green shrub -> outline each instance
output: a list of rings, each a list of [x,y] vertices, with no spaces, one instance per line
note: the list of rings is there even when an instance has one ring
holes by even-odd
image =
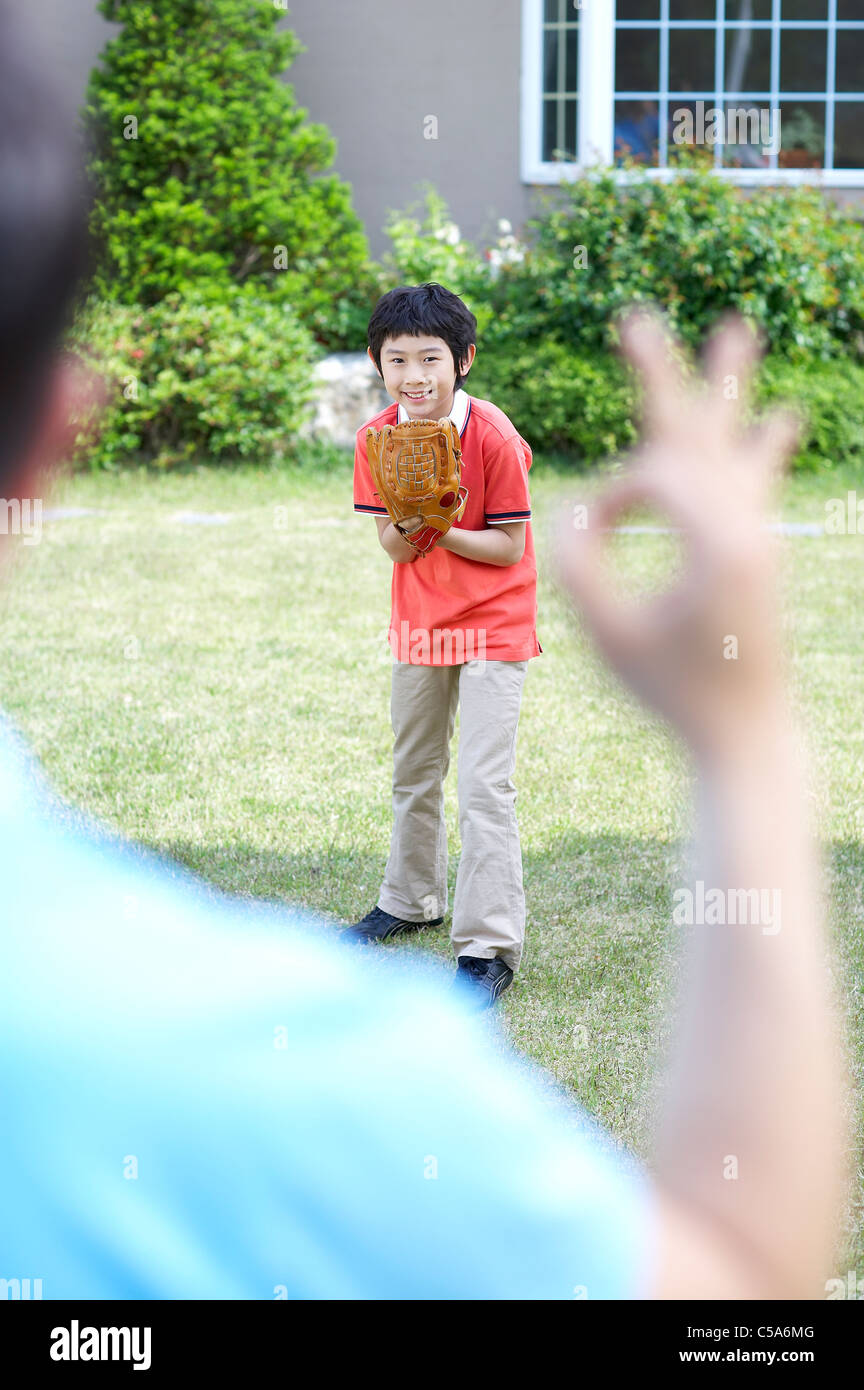
[[[805,415],[807,422],[794,466],[803,471],[822,471],[839,464],[847,464],[854,468],[864,466],[864,366],[843,360],[805,365],[796,365],[771,357],[763,364],[753,398],[762,408],[775,401],[784,401],[798,407]]]
[[[843,356],[864,360],[864,226],[811,187],[760,190],[751,196],[710,172],[694,170],[665,184],[639,175],[628,185],[617,185],[611,173],[560,187],[546,197],[544,213],[530,222],[531,252],[522,266],[509,268],[508,278],[518,333],[548,333],[580,351],[615,344],[614,316],[629,301],[651,299],[662,306],[685,343],[694,348],[722,312],[732,307],[764,327],[770,351],[798,361]]]
[[[524,342],[552,338],[579,354],[612,350],[617,343],[616,316],[627,303],[650,299],[662,307],[687,346],[696,347],[721,313],[733,307],[764,328],[770,352],[802,363],[814,358],[864,360],[864,225],[810,187],[758,190],[753,196],[692,164],[683,175],[665,184],[631,168],[631,183],[619,184],[611,171],[562,185],[542,196],[541,213],[528,221],[521,241],[504,232],[497,245],[481,251],[454,231],[444,201],[429,193],[424,218],[393,215],[388,228],[394,247],[390,260],[391,274],[410,281],[435,278],[463,296],[478,319],[478,345],[521,353]]]
[[[91,150],[90,171],[96,196],[91,227],[98,249],[95,293],[128,304],[150,305],[175,290],[227,302],[242,289],[292,305],[319,340],[331,347],[359,346],[377,286],[362,225],[351,207],[351,187],[327,171],[336,147],[324,126],[309,122],[280,75],[302,47],[290,31],[276,31],[281,10],[259,0],[99,0],[98,9],[105,18],[124,27],[107,43],[89,84],[83,122]]]
[[[575,353],[565,344],[547,338],[534,344],[523,344],[516,350],[480,348],[466,387],[471,394],[489,399],[506,412],[534,449],[568,453],[590,464],[622,452],[635,440],[639,413],[639,390],[631,370],[617,357],[599,352]],[[864,367],[842,359],[801,365],[770,357],[763,362],[753,388],[754,410],[782,400],[799,408],[807,419],[793,467],[802,470],[826,469],[838,463],[864,464]]]
[[[105,378],[107,402],[98,419],[92,413],[79,421],[73,465],[112,468],[130,461],[150,461],[165,468],[200,456],[207,460],[230,462],[240,459],[279,460],[296,456],[298,430],[309,413],[316,344],[288,306],[242,296],[233,303],[209,303],[201,298],[173,293],[154,306],[120,305],[90,297],[74,326],[68,346],[88,366]]]
[[[523,345],[517,351],[486,350],[481,343],[465,389],[470,393],[491,400],[506,413],[535,450],[569,453],[592,462],[625,449],[635,438],[631,417],[637,405],[637,392],[629,370],[616,359],[600,353],[575,355],[569,347],[551,339]]]
[[[810,187],[761,190],[753,197],[684,158],[685,176],[664,184],[631,167],[631,183],[618,184],[610,171],[555,188],[520,240],[502,223],[497,243],[483,251],[461,236],[440,196],[427,189],[424,213],[392,214],[387,228],[394,246],[386,264],[391,283],[436,279],[461,295],[478,318],[478,354],[467,389],[504,409],[535,449],[567,453],[590,463],[621,452],[634,441],[639,392],[629,368],[618,358],[616,316],[628,304],[647,299],[661,306],[688,349],[698,348],[719,316],[732,307],[761,325],[769,349],[753,391],[756,405],[781,398],[799,406],[809,418],[794,466],[821,469],[841,460],[860,462],[864,449],[864,226]]]
[[[402,284],[412,285],[436,281],[462,298],[478,319],[478,341],[482,339],[491,326],[492,313],[490,303],[492,280],[489,259],[470,240],[463,238],[459,229],[450,216],[446,201],[431,185],[426,184],[422,203],[415,204],[403,212],[391,211],[384,227],[393,245],[382,261],[382,292]]]

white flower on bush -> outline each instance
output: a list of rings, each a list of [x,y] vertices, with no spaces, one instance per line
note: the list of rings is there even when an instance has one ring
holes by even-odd
[[[461,239],[460,229],[456,223],[449,222],[435,231],[434,235],[436,239],[441,240],[452,246],[458,245]]]
[[[499,236],[497,245],[487,251],[486,256],[490,266],[490,274],[492,279],[497,278],[502,265],[519,263],[525,259],[525,251],[518,239],[512,232],[512,224],[506,219],[500,219],[498,223]]]

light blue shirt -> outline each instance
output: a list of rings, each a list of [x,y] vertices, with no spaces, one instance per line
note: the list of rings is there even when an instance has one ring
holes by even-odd
[[[348,948],[330,926],[306,913],[221,895],[179,866],[121,840],[57,798],[11,722],[0,714],[0,1279],[40,1281],[43,1299],[352,1298],[440,1299],[621,1298],[644,1295],[656,1238],[648,1176],[624,1158],[542,1070],[517,1057],[490,1016],[472,1017],[448,989],[451,973],[410,953]]]

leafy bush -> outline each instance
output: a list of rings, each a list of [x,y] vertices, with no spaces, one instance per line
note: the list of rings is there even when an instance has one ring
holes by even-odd
[[[629,183],[618,184],[611,171],[555,188],[520,240],[502,223],[497,244],[482,251],[460,235],[442,198],[428,189],[424,214],[392,214],[387,228],[394,246],[386,266],[392,278],[411,283],[435,278],[463,297],[478,319],[478,354],[467,389],[500,405],[537,450],[564,451],[591,462],[625,450],[636,437],[632,421],[639,408],[638,388],[629,369],[617,355],[616,315],[628,304],[647,299],[659,304],[690,351],[699,346],[716,319],[730,307],[762,325],[768,350],[753,393],[757,406],[780,397],[800,406],[809,419],[795,465],[814,469],[864,457],[864,330],[864,226],[810,187],[760,191],[753,198],[682,156],[685,175],[664,185],[631,166]]]
[[[523,345],[516,351],[480,348],[466,387],[471,394],[490,399],[507,413],[534,449],[570,453],[591,464],[623,451],[634,442],[639,415],[639,389],[631,369],[618,358],[601,352],[575,353],[565,344],[550,339]],[[799,364],[769,356],[762,364],[753,389],[754,410],[759,411],[780,400],[800,408],[807,421],[793,466],[802,470],[826,469],[840,462],[864,465],[864,367],[845,360]]]
[[[493,275],[489,259],[469,240],[462,237],[460,230],[450,217],[446,200],[427,183],[423,201],[402,212],[391,211],[384,228],[392,242],[392,250],[384,257],[382,265],[384,288],[432,282],[437,282],[463,298],[478,320],[478,339],[482,339],[491,326],[492,312],[489,304]]]
[[[105,378],[107,403],[97,419],[92,411],[78,421],[74,465],[113,468],[122,462],[147,460],[165,468],[197,457],[228,462],[243,459],[281,460],[296,454],[296,433],[308,414],[312,390],[312,364],[318,352],[311,337],[288,306],[242,296],[233,303],[209,303],[202,298],[171,293],[154,306],[120,305],[90,297],[72,330],[68,347],[89,367]]]
[[[694,348],[721,313],[732,307],[764,327],[770,352],[798,361],[844,357],[864,361],[864,225],[809,186],[759,191],[753,196],[692,163],[682,176],[663,184],[632,167],[629,183],[617,184],[612,171],[562,185],[544,195],[541,213],[528,221],[523,241],[505,234],[496,246],[482,252],[463,239],[449,221],[445,202],[428,194],[425,218],[393,216],[388,228],[394,243],[392,271],[407,280],[437,278],[463,297],[477,316],[479,346],[520,351],[525,340],[555,339],[580,355],[616,346],[615,316],[627,303],[650,299],[662,306],[685,343]]]
[[[598,352],[576,355],[569,347],[554,340],[543,340],[535,345],[525,344],[512,353],[500,350],[486,351],[481,343],[466,386],[470,394],[490,399],[507,413],[534,449],[570,453],[591,462],[621,451],[634,441],[635,431],[630,419],[637,407],[637,391],[630,369],[613,357]]]
[[[864,359],[864,226],[809,186],[761,191],[752,197],[712,173],[694,170],[665,184],[639,175],[630,185],[618,186],[611,174],[560,188],[547,197],[543,215],[530,221],[532,251],[521,271],[509,273],[520,333],[533,321],[535,335],[545,331],[578,349],[612,346],[615,342],[614,315],[627,301],[652,299],[662,305],[684,342],[694,347],[724,310],[732,307],[764,326],[770,350],[796,360],[842,356]]]
[[[241,288],[294,306],[312,332],[326,345],[358,347],[378,286],[361,224],[351,206],[350,187],[327,171],[336,145],[322,125],[309,123],[280,75],[302,47],[290,31],[275,32],[281,13],[274,5],[228,0],[98,0],[102,16],[124,27],[108,42],[90,78],[83,121],[91,150],[90,170],[96,196],[91,226],[99,251],[95,293],[128,304],[150,305],[173,290],[205,294],[213,303],[232,301]]]
[[[768,358],[763,365],[754,398],[763,406],[775,401],[786,401],[798,407],[807,419],[795,465],[799,470],[820,471],[844,463],[854,466],[864,466],[864,367],[848,361],[795,365],[776,358]]]

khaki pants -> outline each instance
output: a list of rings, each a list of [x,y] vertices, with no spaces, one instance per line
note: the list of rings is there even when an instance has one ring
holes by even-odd
[[[377,906],[405,920],[420,922],[445,916],[448,902],[447,849],[443,785],[449,766],[457,704],[461,704],[458,786],[461,851],[454,896],[451,941],[456,956],[499,957],[515,972],[519,967],[524,942],[525,904],[513,777],[518,719],[527,661],[475,660],[452,666],[421,666],[393,660],[391,715],[394,737],[392,842]]]

